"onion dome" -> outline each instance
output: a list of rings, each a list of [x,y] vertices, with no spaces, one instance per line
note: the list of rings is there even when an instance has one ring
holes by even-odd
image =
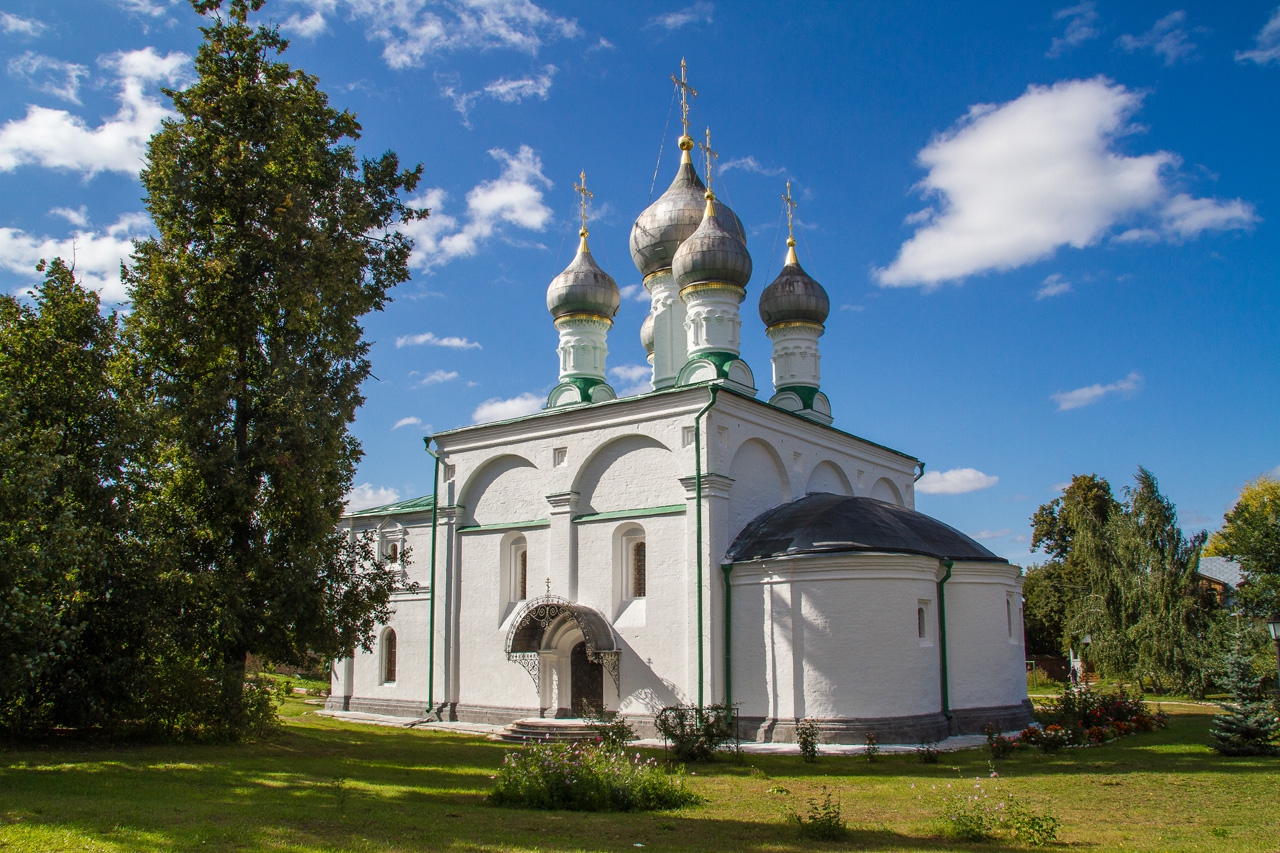
[[[640,329],[640,339],[647,355],[653,356],[655,349],[654,315],[650,313],[646,317]]]
[[[633,261],[643,277],[672,266],[675,254],[681,243],[694,233],[702,220],[706,188],[693,167],[690,152],[694,144],[692,137],[685,135],[678,140],[683,153],[677,173],[669,188],[638,217],[631,232],[630,247]],[[722,228],[745,244],[745,233],[739,218],[725,205],[717,201],[714,206]]]
[[[788,238],[788,251],[784,265],[776,279],[762,292],[759,303],[759,313],[766,326],[770,327],[787,322],[803,322],[823,325],[829,314],[830,304],[828,295],[822,286],[802,269],[794,250],[795,240]]]
[[[672,271],[678,285],[682,288],[699,282],[717,282],[746,287],[752,273],[752,262],[743,239],[724,227],[717,210],[714,194],[708,190],[702,223],[679,247],[672,262]]]
[[[611,320],[619,310],[621,299],[619,290],[614,279],[601,269],[593,259],[587,244],[587,230],[585,226],[580,232],[581,242],[576,256],[566,269],[552,280],[547,292],[547,307],[553,318],[557,319],[572,314],[588,314]]]

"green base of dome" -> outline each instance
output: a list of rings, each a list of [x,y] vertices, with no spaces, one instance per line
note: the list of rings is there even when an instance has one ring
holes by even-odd
[[[587,404],[617,399],[615,390],[603,380],[586,377],[574,377],[559,383],[549,394],[544,409]]]
[[[708,352],[692,357],[681,370],[676,381],[676,386],[685,386],[711,381],[721,381],[741,392],[755,397],[757,391],[754,384],[754,376],[748,365],[735,354],[726,352]]]

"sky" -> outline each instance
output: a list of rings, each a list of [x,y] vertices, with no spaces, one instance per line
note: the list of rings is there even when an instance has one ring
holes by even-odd
[[[286,60],[316,76],[334,105],[359,115],[362,155],[392,150],[425,170],[413,201],[433,213],[413,226],[412,274],[385,311],[366,318],[373,370],[354,429],[365,450],[350,505],[353,509],[431,492],[423,435],[538,410],[557,378],[556,333],[545,307],[546,284],[571,261],[578,226],[575,181],[584,169],[593,197],[591,249],[625,294],[609,340],[611,381],[620,393],[634,393],[649,373],[638,335],[649,305],[627,247],[632,222],[675,174],[680,121],[671,76],[687,58],[693,135],[712,129],[717,194],[743,219],[756,269],[743,308],[743,354],[768,399],[771,354],[755,302],[782,265],[786,235],[782,194],[791,180],[800,262],[830,293],[833,308],[821,341],[823,383],[839,428],[925,460],[916,505],[1021,565],[1030,562],[1028,518],[1077,474],[1098,473],[1120,490],[1143,465],[1155,474],[1188,533],[1217,527],[1245,481],[1280,468],[1280,15],[1275,3],[921,3],[535,2],[513,0],[270,0],[254,19],[277,24],[292,41]],[[0,16],[0,288],[19,294],[37,281],[36,261],[61,254],[111,307],[128,308],[118,271],[135,238],[151,233],[138,178],[148,138],[172,109],[160,89],[189,83],[201,20],[184,0],[3,0]]]

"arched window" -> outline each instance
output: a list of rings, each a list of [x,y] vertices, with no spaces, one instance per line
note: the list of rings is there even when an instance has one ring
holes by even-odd
[[[1008,637],[1013,638],[1012,604],[1010,599],[1006,598],[1006,613]]]
[[[918,607],[917,616],[918,638],[922,640],[926,639],[927,635],[926,612],[925,607],[922,605]]]
[[[387,542],[384,546],[384,555],[387,561],[391,563],[396,563],[399,558],[399,545],[395,542]]]
[[[516,601],[528,600],[528,574],[529,570],[527,541],[521,536],[513,540],[509,546],[508,567],[510,582],[510,601]]]
[[[646,542],[642,539],[630,542],[630,593],[632,598],[642,598],[646,596]]]
[[[384,634],[382,647],[383,683],[396,683],[397,658],[397,642],[395,630],[389,629]]]

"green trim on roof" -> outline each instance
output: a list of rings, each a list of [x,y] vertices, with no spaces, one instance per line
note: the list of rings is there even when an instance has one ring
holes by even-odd
[[[518,522],[507,522],[459,527],[457,533],[483,532],[498,530],[511,530],[537,528],[550,526],[550,518]]]
[[[789,385],[776,388],[775,395],[785,392],[790,392],[796,394],[800,399],[804,408],[810,410],[814,409],[814,402],[819,391],[818,387],[803,385]]]
[[[632,518],[682,514],[686,512],[687,508],[684,504],[605,512],[579,515],[572,518],[574,523],[603,520]]]
[[[363,509],[352,512],[344,513],[344,517],[351,518],[410,513],[428,511],[432,509],[434,501],[431,495],[413,498],[381,506]]]

